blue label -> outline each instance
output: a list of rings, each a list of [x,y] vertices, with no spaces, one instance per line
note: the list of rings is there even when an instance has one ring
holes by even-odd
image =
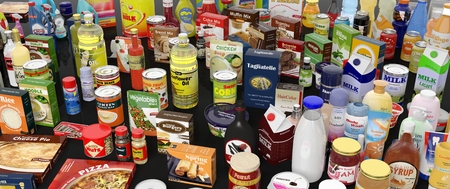
[[[187,8],[182,8],[179,12],[179,17],[182,22],[191,24],[192,19],[194,14],[191,9]]]
[[[80,101],[78,91],[76,88],[75,91],[70,92],[65,89],[63,89],[64,93],[64,97],[67,114],[72,115],[74,115],[80,113],[81,109],[80,105]]]
[[[332,87],[321,85],[320,88],[320,96],[324,101],[324,103],[329,103],[330,95],[331,91],[334,89],[340,87],[338,86]]]

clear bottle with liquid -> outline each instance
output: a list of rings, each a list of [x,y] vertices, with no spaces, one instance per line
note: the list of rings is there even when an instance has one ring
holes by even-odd
[[[353,28],[353,21],[356,14],[358,5],[358,1],[356,0],[343,0],[342,5],[342,9],[341,16],[345,16],[349,18],[351,28],[352,26]]]
[[[427,12],[427,0],[419,0],[411,16],[411,18],[408,24],[407,32],[408,31],[418,31],[423,40],[424,38],[424,36],[427,30],[428,15]]]
[[[3,50],[4,57],[4,61],[6,66],[8,78],[9,78],[9,84],[14,87],[18,87],[17,83],[15,79],[15,74],[14,72],[12,60],[11,53],[15,46],[15,45],[12,39],[12,32],[11,30],[7,30],[3,33],[5,33],[6,39],[7,40],[5,45],[4,46],[4,52]]]
[[[430,40],[431,34],[439,19],[442,15],[443,10],[441,9],[432,9],[431,17],[427,23],[426,28],[427,32],[425,33],[424,38],[423,38],[425,42],[427,42],[428,45]]]
[[[22,44],[19,31],[19,30],[15,28],[13,29],[12,30],[12,38],[15,44],[15,46],[11,52],[11,58],[14,71],[15,75],[15,78],[17,85],[25,78],[23,66],[23,64],[29,61],[30,61],[30,53],[28,49]]]
[[[72,50],[76,67],[77,73],[78,76],[80,77],[81,60],[79,51],[79,47],[78,30],[81,26],[81,19],[80,14],[73,14],[74,23],[70,28],[71,37],[72,45]]]
[[[310,28],[314,28],[314,21],[316,17],[316,15],[320,13],[320,10],[318,5],[319,1],[320,0],[306,0],[306,4],[303,10],[302,22],[304,27]]]
[[[304,60],[304,62],[301,68],[300,67],[299,81],[299,85],[303,86],[304,87],[310,87],[312,84],[312,69],[310,63],[310,57],[305,57]]]
[[[59,10],[57,8],[55,14],[53,21],[56,27],[55,34],[57,38],[62,38],[66,37],[67,33],[67,32],[65,28],[64,21],[64,17],[61,15]]]

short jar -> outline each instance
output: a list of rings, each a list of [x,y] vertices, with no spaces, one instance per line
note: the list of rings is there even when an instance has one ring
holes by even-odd
[[[355,188],[374,189],[389,188],[390,186],[390,182],[389,178],[391,173],[391,170],[389,165],[383,161],[375,159],[368,159],[364,161],[363,161],[360,166],[360,171],[358,175]]]
[[[360,154],[361,146],[355,139],[345,137],[341,137],[334,140],[332,144],[332,149],[329,158],[328,166],[327,171],[329,178],[339,181],[346,185],[353,185],[356,181],[356,177],[359,171]]]
[[[241,152],[232,156],[230,160],[230,167],[228,177],[229,178],[228,185],[229,189],[237,188],[258,189],[260,188],[261,173],[259,168],[260,164],[260,160],[258,156],[250,152]]]

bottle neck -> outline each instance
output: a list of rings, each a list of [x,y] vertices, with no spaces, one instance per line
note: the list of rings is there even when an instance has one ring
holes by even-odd
[[[300,119],[300,116],[301,112],[299,111],[293,111],[291,115],[292,118],[295,119]]]
[[[245,108],[235,108],[236,112],[235,114],[236,116],[236,120],[245,120]]]
[[[132,37],[132,48],[134,48],[134,49],[138,48],[138,36],[135,34],[133,34]]]
[[[400,141],[409,143],[413,143],[413,138],[411,133],[405,132],[404,132],[401,137],[400,140]]]

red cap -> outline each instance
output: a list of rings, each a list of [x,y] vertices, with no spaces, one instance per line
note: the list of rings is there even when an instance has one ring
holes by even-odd
[[[62,79],[62,84],[64,88],[72,88],[76,87],[77,84],[76,81],[75,77],[72,76],[68,76]]]
[[[221,0],[222,4],[231,4],[232,2],[232,0]]]
[[[137,129],[133,129],[132,132],[132,137],[135,138],[142,138],[144,135],[144,130],[140,128],[135,128]]]
[[[35,6],[35,2],[31,1],[29,1],[28,4],[30,6]]]
[[[275,118],[275,114],[271,113],[270,112],[267,116],[267,120],[269,121],[273,121]]]
[[[128,130],[126,126],[119,126],[115,128],[115,135],[118,136],[126,136],[128,134]]]

